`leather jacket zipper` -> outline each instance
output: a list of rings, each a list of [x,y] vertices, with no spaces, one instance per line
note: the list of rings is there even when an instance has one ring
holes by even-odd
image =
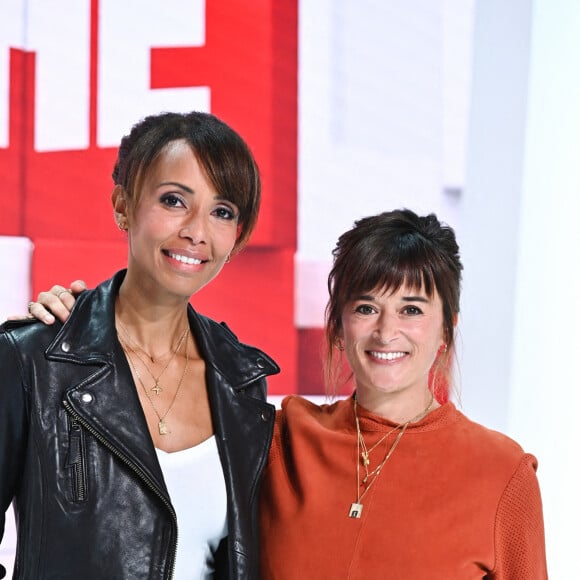
[[[86,462],[84,447],[84,438],[81,426],[77,420],[73,418],[69,432],[69,451],[66,466],[72,470],[73,500],[77,502],[83,502],[87,497],[86,474]]]
[[[170,502],[166,499],[158,488],[142,470],[134,463],[127,458],[106,440],[89,424],[80,417],[74,410],[67,401],[62,401],[66,410],[73,418],[73,423],[83,427],[90,433],[113,454],[139,476],[139,477],[145,484],[161,501],[167,508],[174,524],[175,532],[175,537],[172,543],[172,555],[170,565],[169,577],[168,580],[172,579],[174,575],[175,561],[178,539],[177,517],[174,509]]]

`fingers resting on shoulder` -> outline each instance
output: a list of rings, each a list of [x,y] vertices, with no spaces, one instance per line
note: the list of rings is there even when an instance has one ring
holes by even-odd
[[[52,324],[57,319],[63,322],[67,319],[69,314],[73,307],[77,296],[86,289],[86,285],[84,281],[80,280],[75,280],[68,288],[60,285],[55,285],[48,291],[44,291],[39,293],[36,301],[30,302],[28,306],[29,315],[47,324]]]

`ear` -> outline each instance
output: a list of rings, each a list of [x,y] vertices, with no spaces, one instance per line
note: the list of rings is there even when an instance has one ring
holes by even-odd
[[[111,200],[114,210],[114,214],[115,220],[120,229],[126,230],[129,226],[128,205],[124,188],[120,185],[116,185],[113,190],[111,196]]]
[[[342,326],[342,324],[336,328],[334,343],[334,345],[339,351],[343,351],[345,350],[344,341],[344,332]]]

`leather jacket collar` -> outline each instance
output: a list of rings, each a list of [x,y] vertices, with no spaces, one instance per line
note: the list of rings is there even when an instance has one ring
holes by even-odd
[[[114,359],[112,346],[117,342],[115,327],[114,299],[124,278],[126,270],[122,270],[109,280],[97,287],[91,300],[86,300],[86,295],[82,294],[78,297],[74,310],[76,316],[69,318],[45,353],[49,359],[65,361],[86,365],[112,364]],[[231,340],[223,340],[224,336],[220,333],[219,337],[211,330],[216,323],[212,320],[198,314],[190,305],[188,309],[189,322],[206,362],[227,379],[228,383],[237,389],[242,389],[249,383],[280,371],[278,365],[266,354],[253,347],[241,344],[225,323],[221,323]]]

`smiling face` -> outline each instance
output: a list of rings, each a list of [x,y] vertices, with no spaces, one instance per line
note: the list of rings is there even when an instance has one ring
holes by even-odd
[[[343,310],[341,321],[341,336],[348,361],[353,371],[357,388],[357,397],[375,397],[384,394],[394,394],[407,393],[419,397],[427,391],[430,370],[444,344],[442,301],[436,290],[430,298],[424,291],[404,285],[394,292],[384,292],[382,288],[357,297],[346,304]]]
[[[188,298],[209,282],[219,273],[233,248],[238,234],[238,209],[235,204],[220,196],[207,178],[190,146],[183,140],[168,143],[140,181],[136,205],[133,210],[128,209],[122,186],[116,187],[113,193],[113,203],[118,217],[125,216],[128,224],[129,256],[127,284],[136,283],[139,288],[150,296],[164,295]]]

